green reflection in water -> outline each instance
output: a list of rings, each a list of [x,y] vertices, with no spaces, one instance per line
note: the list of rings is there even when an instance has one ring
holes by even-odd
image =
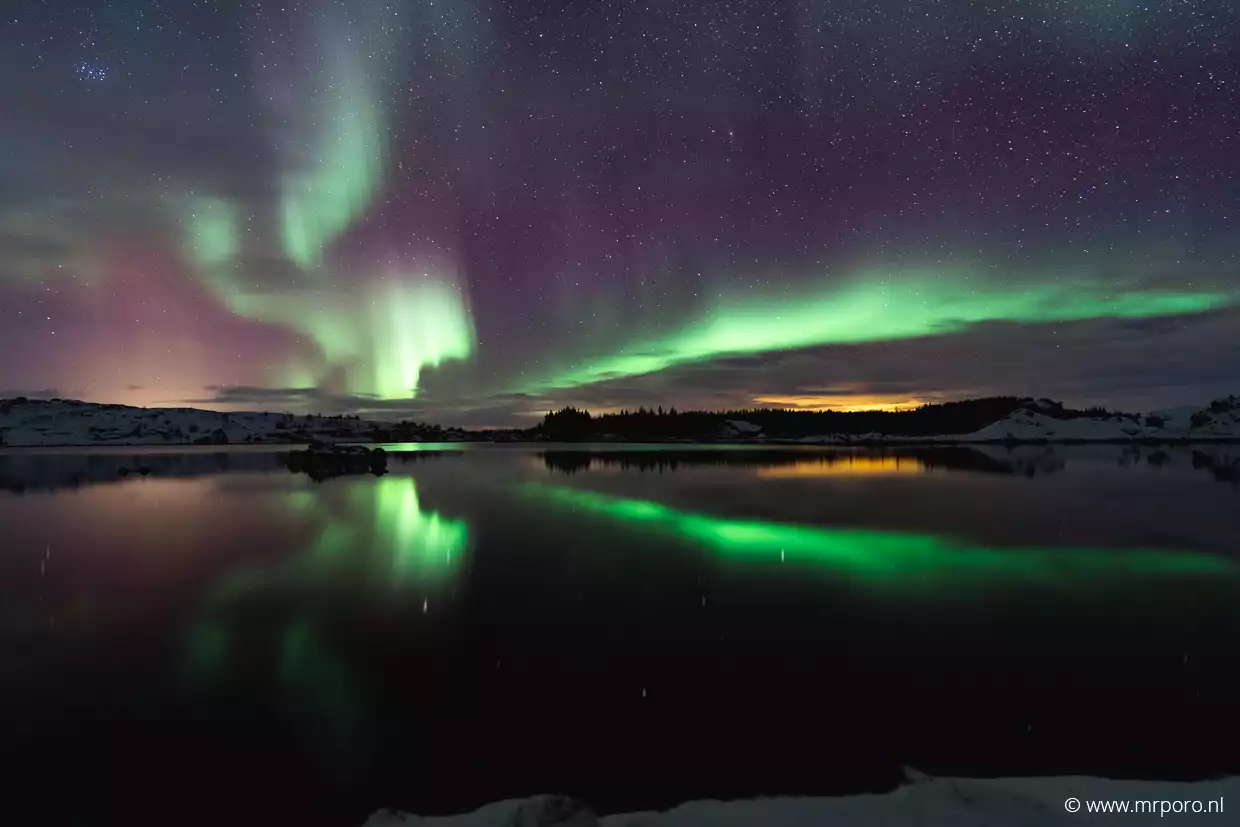
[[[318,499],[313,491],[308,489],[302,489],[289,492],[285,496],[285,503],[293,512],[311,512],[317,505]]]
[[[314,718],[322,720],[334,728],[334,736],[347,738],[355,731],[364,714],[365,702],[348,664],[335,653],[318,631],[310,617],[300,617],[288,625],[281,638],[279,660],[279,673],[285,689],[300,707],[308,711]]]
[[[229,655],[229,644],[228,633],[224,625],[213,619],[208,619],[192,626],[188,634],[187,655],[188,668],[193,676],[209,681],[222,674]]]
[[[404,590],[434,591],[445,587],[458,575],[468,547],[470,532],[465,521],[448,518],[421,505],[414,477],[405,475],[347,480],[343,498],[331,496],[341,491],[340,486],[287,492],[282,500],[288,515],[296,522],[316,526],[313,537],[298,554],[270,565],[254,564],[240,566],[229,571],[212,592],[212,601],[219,606],[253,593],[269,592],[279,587],[339,589],[341,577],[355,577]]]
[[[278,642],[271,658],[281,687],[308,715],[321,720],[336,742],[353,734],[364,721],[367,707],[366,689],[324,630],[334,625],[326,616],[343,614],[348,622],[359,603],[370,609],[384,595],[425,613],[428,597],[446,589],[461,570],[471,533],[465,521],[447,518],[421,505],[414,477],[405,475],[343,479],[283,494],[280,503],[292,530],[312,529],[300,551],[271,563],[249,563],[232,568],[208,593],[202,616],[191,626],[184,643],[189,675],[201,685],[219,684],[228,679],[231,661],[238,653],[233,642],[266,639],[264,630],[245,630],[245,606],[281,607],[286,613],[278,622]]]
[[[987,547],[943,535],[850,528],[836,528],[717,517],[681,511],[659,503],[600,494],[567,487],[530,483],[523,487],[526,492],[573,510],[606,516],[694,541],[725,557],[745,561],[781,561],[810,564],[835,572],[863,578],[870,581],[912,586],[976,577],[988,580],[1005,577],[1023,580],[1039,579],[1064,584],[1079,578],[1102,574],[1216,574],[1237,572],[1235,563],[1226,557],[1196,552],[1153,549],[1112,549],[1057,547]]]
[[[376,482],[376,534],[392,552],[392,575],[398,582],[409,581],[427,585],[436,585],[451,577],[458,570],[468,539],[468,529],[465,523],[441,517],[437,512],[424,510],[420,508],[414,478],[406,476],[385,476]]]

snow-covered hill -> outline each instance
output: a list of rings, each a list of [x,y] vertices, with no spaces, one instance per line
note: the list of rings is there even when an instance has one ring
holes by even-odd
[[[1058,418],[1051,411],[1036,404],[1017,410],[1007,417],[976,432],[960,437],[959,441],[1030,440],[1064,441],[1183,440],[1240,439],[1240,398],[1232,396],[1215,402],[1203,409],[1180,408],[1143,415],[1127,416]]]
[[[860,436],[825,435],[806,438],[798,441],[813,444],[872,442],[891,442],[978,443],[1007,441],[1042,442],[1178,441],[1240,440],[1240,397],[1231,396],[1213,402],[1205,408],[1179,408],[1142,415],[1082,416],[1065,417],[1060,407],[1046,400],[1031,400],[1007,416],[977,431],[966,434],[949,434],[920,437],[897,436],[874,433]]]
[[[597,816],[581,805],[561,797],[549,796],[495,803],[461,816],[429,817],[383,812],[373,815],[364,827],[779,827],[901,825],[928,827],[1048,827],[1083,824],[1095,825],[1233,823],[1229,808],[1240,794],[1240,777],[1200,782],[1129,781],[1081,777],[989,779],[918,779],[889,793],[823,798],[777,798],[731,801],[694,801],[663,813],[651,812]]]
[[[361,419],[305,416],[257,412],[219,412],[189,408],[143,408],[65,400],[29,400],[19,399],[0,400],[0,445],[15,446],[167,445],[188,444],[288,443],[349,438],[369,432],[373,423]]]

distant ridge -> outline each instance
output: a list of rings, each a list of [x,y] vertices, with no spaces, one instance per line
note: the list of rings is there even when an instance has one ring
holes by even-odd
[[[539,425],[523,430],[470,431],[414,422],[387,422],[344,415],[328,416],[265,412],[220,412],[191,408],[145,408],[62,399],[39,400],[21,397],[0,400],[0,447],[184,445],[307,444],[338,442],[605,441],[842,444],[891,443],[1078,442],[1179,442],[1240,441],[1240,397],[1228,396],[1199,409],[1188,407],[1143,414],[1117,413],[1102,409],[1074,410],[1052,400],[1015,397],[995,397],[923,406],[917,410],[849,412],[760,409],[720,412],[647,409],[595,416],[572,407],[548,414]]]

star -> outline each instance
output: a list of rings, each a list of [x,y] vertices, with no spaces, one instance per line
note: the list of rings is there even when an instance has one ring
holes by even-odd
[[[769,2],[598,4],[597,15],[561,3],[382,0],[347,2],[68,0],[17,4],[0,18],[0,111],[20,113],[5,123],[0,172],[0,331],[0,387],[89,387],[105,402],[187,401],[208,405],[203,385],[234,406],[322,407],[395,409],[464,424],[533,425],[536,412],[571,407],[751,407],[765,400],[822,400],[841,387],[848,399],[947,399],[1026,392],[1125,410],[1172,407],[1227,395],[1240,371],[1240,212],[1225,183],[1240,179],[1240,157],[1232,145],[1240,109],[1240,5],[1040,3],[1037,16],[1002,2],[982,15],[973,0],[934,0],[932,13],[910,12],[894,0],[800,0],[774,16]],[[54,338],[35,313],[15,308],[44,309],[56,320]]]
[[[80,79],[89,83],[100,83],[106,80],[110,74],[107,68],[100,64],[92,62],[79,62],[76,67],[76,74]]]

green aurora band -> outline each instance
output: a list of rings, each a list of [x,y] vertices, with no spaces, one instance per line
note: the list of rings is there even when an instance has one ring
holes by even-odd
[[[437,268],[375,267],[346,274],[347,289],[337,287],[335,270],[324,261],[329,246],[365,215],[384,183],[386,117],[382,66],[378,65],[386,11],[366,0],[360,28],[335,14],[326,16],[325,29],[317,41],[324,54],[310,67],[309,78],[293,85],[318,110],[312,118],[292,117],[291,136],[277,143],[286,165],[280,180],[279,216],[281,260],[246,255],[255,238],[248,231],[256,222],[231,199],[193,196],[184,207],[185,252],[211,293],[235,315],[292,330],[314,342],[320,358],[289,366],[281,384],[380,399],[406,399],[416,397],[423,370],[470,357],[476,339],[466,297],[453,276]],[[269,290],[256,285],[289,280],[287,269],[291,262],[294,281]]]
[[[1010,285],[987,282],[985,267],[958,267],[947,273],[923,268],[893,268],[860,272],[843,285],[809,292],[721,300],[680,330],[621,348],[619,353],[576,361],[575,365],[530,382],[518,382],[511,390],[531,394],[654,373],[680,365],[720,358],[822,346],[902,340],[959,333],[984,322],[1059,323],[1112,318],[1138,318],[1201,313],[1234,304],[1237,292],[1220,289],[1153,289],[1143,285],[1141,275],[1154,272],[1149,263],[1124,282],[1107,281],[1090,272],[1066,271],[1060,280],[1042,284],[1024,274]],[[191,222],[191,250],[212,289],[237,314],[297,329],[317,342],[328,369],[343,369],[347,392],[390,399],[414,397],[422,369],[471,356],[474,333],[466,302],[452,281],[396,280],[377,282],[350,297],[309,289],[263,294],[241,288],[232,262],[239,249],[240,222],[229,204],[216,199],[196,203]],[[290,378],[300,383],[323,384],[323,371],[303,369]]]
[[[423,371],[451,360],[468,358],[473,349],[474,331],[466,300],[453,279],[434,279],[427,274],[373,278],[346,294],[325,285],[296,284],[277,291],[261,291],[243,276],[238,210],[224,199],[210,198],[194,202],[188,214],[189,252],[205,284],[232,313],[261,322],[283,326],[313,340],[321,357],[321,364],[292,366],[286,378],[289,386],[304,387],[329,384],[333,375],[343,375],[343,385],[332,390],[388,400],[415,397]]]
[[[331,13],[325,17],[320,42],[329,47],[314,83],[305,89],[318,109],[309,120],[309,136],[298,135],[307,145],[290,147],[280,156],[295,159],[305,154],[316,161],[309,169],[298,169],[295,161],[282,180],[281,215],[283,249],[287,257],[308,272],[322,263],[324,250],[366,210],[382,185],[387,117],[381,102],[382,68],[376,60],[363,57],[359,50],[366,48],[378,53],[383,47],[375,41],[383,30],[381,18],[349,37],[349,21]],[[374,5],[367,0],[359,0],[356,6]]]
[[[869,584],[932,588],[954,582],[1007,580],[1067,585],[1092,577],[1120,574],[1154,575],[1236,574],[1236,564],[1224,557],[1200,553],[1150,549],[1047,548],[1035,547],[985,547],[952,538],[930,534],[846,528],[832,528],[742,519],[729,519],[680,511],[652,501],[622,498],[562,486],[528,483],[522,488],[526,493],[558,504],[564,508],[602,516],[695,542],[727,559],[745,562],[783,562],[812,565],[830,572],[855,577]]]
[[[536,382],[517,386],[520,391],[529,393],[582,386],[608,380],[655,373],[671,367],[718,358],[831,345],[900,340],[956,333],[983,322],[1049,323],[1111,318],[1138,318],[1203,312],[1230,305],[1237,297],[1234,291],[1146,289],[1134,281],[1127,288],[1072,274],[1061,281],[1020,286],[995,285],[959,267],[952,274],[907,268],[894,277],[889,270],[859,274],[845,286],[798,296],[748,296],[732,301],[722,301],[679,331],[625,347],[619,353],[592,360],[582,359],[577,365]]]
[[[221,199],[207,199],[194,205],[189,217],[191,253],[206,286],[232,313],[253,320],[285,327],[315,342],[321,361],[289,367],[284,384],[294,387],[322,386],[341,383],[331,391],[384,399],[415,398],[423,370],[471,356],[475,332],[465,297],[452,279],[433,279],[427,274],[415,276],[387,276],[359,282],[357,288],[344,294],[326,285],[293,285],[277,291],[261,291],[243,276],[236,208]]]

